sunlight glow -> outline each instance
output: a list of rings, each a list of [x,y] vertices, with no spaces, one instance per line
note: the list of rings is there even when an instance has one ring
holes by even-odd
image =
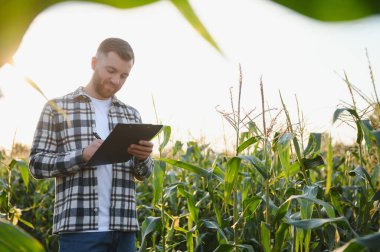
[[[223,51],[222,56],[198,35],[176,9],[166,0],[150,6],[129,10],[122,10],[89,3],[74,3],[61,4],[50,8],[36,18],[28,30],[14,58],[16,68],[6,64],[0,71],[0,89],[3,95],[0,99],[0,113],[2,120],[0,127],[0,146],[9,149],[16,131],[16,141],[30,145],[39,114],[46,100],[24,80],[25,76],[31,78],[49,99],[73,91],[80,85],[85,86],[91,75],[90,61],[100,41],[109,36],[123,37],[130,42],[136,53],[136,63],[128,80],[117,96],[140,111],[144,122],[155,124],[156,120],[152,99],[154,98],[158,115],[161,122],[172,127],[172,140],[204,139],[216,149],[222,149],[234,141],[232,129],[215,109],[231,110],[229,91],[231,86],[236,94],[239,77],[238,64],[242,65],[243,77],[242,104],[245,112],[254,109],[254,116],[260,114],[260,100],[259,83],[262,75],[267,106],[281,110],[279,92],[280,90],[292,116],[297,122],[296,94],[305,118],[306,128],[311,132],[335,131],[331,124],[332,115],[336,107],[342,100],[351,101],[344,83],[336,73],[347,72],[351,81],[365,92],[371,95],[371,85],[365,51],[367,47],[376,76],[380,76],[376,71],[380,65],[379,34],[380,18],[370,18],[354,22],[330,24],[316,22],[269,2],[246,0],[235,2],[224,0],[200,1],[191,2],[200,18]],[[350,129],[340,129],[334,134],[337,139],[351,141],[354,137]]]

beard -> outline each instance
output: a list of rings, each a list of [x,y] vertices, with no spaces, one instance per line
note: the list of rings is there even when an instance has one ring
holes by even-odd
[[[97,73],[98,72],[94,72],[93,76],[92,81],[94,88],[95,92],[100,96],[105,99],[107,99],[111,97],[119,90],[111,81],[106,79],[102,79]]]

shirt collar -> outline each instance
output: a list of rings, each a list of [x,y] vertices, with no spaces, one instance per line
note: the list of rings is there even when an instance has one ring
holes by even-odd
[[[87,93],[85,93],[84,88],[85,87],[81,86],[75,90],[72,95],[75,100],[80,100],[91,101],[91,100]],[[112,104],[119,105],[123,104],[122,103],[114,94],[111,99]]]

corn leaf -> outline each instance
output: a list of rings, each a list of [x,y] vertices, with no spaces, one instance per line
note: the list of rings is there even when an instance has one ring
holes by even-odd
[[[289,227],[289,225],[285,223],[281,223],[281,224],[277,230],[276,229],[275,242],[273,251],[284,251],[283,247],[285,239],[285,238],[287,235]]]
[[[141,231],[142,240],[141,241],[141,246],[139,250],[139,252],[147,251],[146,250],[146,239],[148,235],[155,231],[160,232],[162,226],[161,217],[152,217],[150,216],[146,218],[142,224]]]
[[[222,220],[223,222],[222,215],[222,211],[217,201],[217,196],[215,192],[214,194],[215,184],[216,183],[214,180],[210,180],[208,184],[208,191],[210,195],[211,200],[213,205],[213,209],[219,226],[222,226]]]
[[[227,252],[234,251],[234,249],[235,247],[244,249],[246,250],[237,250],[240,251],[244,251],[253,252],[255,251],[251,245],[241,244],[236,245],[236,246],[232,244],[222,244],[218,246],[213,252]]]
[[[326,184],[325,193],[326,197],[328,195],[331,187],[332,182],[333,168],[333,154],[332,141],[330,136],[329,138],[327,154],[327,167],[326,165],[327,171]]]
[[[332,22],[353,20],[362,18],[380,13],[380,5],[379,1],[373,0],[309,0],[305,1],[283,0],[271,0],[277,3],[287,7],[292,10],[302,14],[308,17],[322,21]]]
[[[287,213],[289,209],[291,203],[291,199],[289,199],[287,200],[281,204],[279,208],[277,209],[273,224],[275,224],[274,225],[284,217]]]
[[[233,251],[234,247],[234,245],[232,244],[222,244],[218,246],[213,252],[229,252]]]
[[[323,225],[332,223],[343,222],[351,231],[353,235],[357,238],[359,237],[359,236],[351,226],[349,222],[345,216],[344,216],[339,217],[326,219],[313,219],[309,220],[295,221],[291,220],[288,218],[286,218],[285,222],[291,225],[294,224],[295,227],[303,229],[310,229],[317,228]]]
[[[19,221],[30,228],[33,229],[35,228],[33,224],[28,221],[25,220],[21,218],[18,218]]]
[[[380,233],[373,233],[375,234],[371,234],[351,240],[349,243],[342,247],[335,250],[333,251],[336,252],[349,252],[370,251],[377,251],[379,250],[380,238]]]
[[[269,252],[271,251],[270,240],[270,229],[269,225],[264,222],[261,222],[260,228],[261,234],[261,243],[265,252]]]
[[[310,133],[309,136],[308,143],[304,151],[304,156],[308,156],[309,154],[313,154],[321,152],[320,151],[320,150],[322,139],[322,134],[320,133]]]
[[[2,38],[0,41],[0,68],[6,63],[12,62],[13,55],[18,48],[25,33],[32,22],[36,18],[38,14],[42,12],[49,7],[55,4],[66,2],[68,0],[45,0],[47,1],[31,0],[26,1],[20,0],[14,0],[10,1],[2,1],[0,11],[0,38]],[[217,44],[197,16],[187,0],[171,0],[171,1],[196,31],[218,51],[221,52],[221,51]],[[91,2],[110,6],[123,9],[133,8],[151,4],[160,1],[158,0],[130,0],[126,1],[112,0],[79,0],[85,2]]]
[[[185,162],[167,158],[160,158],[156,160],[159,160],[186,170],[192,172],[201,176],[207,179],[210,178],[215,178],[221,181],[221,179],[217,176],[211,172],[207,170],[202,168]]]
[[[343,216],[339,217],[333,218],[328,218],[324,219],[318,218],[303,220],[294,220],[286,219],[285,222],[286,223],[288,224],[304,230],[315,229],[320,227],[326,224],[336,223],[341,222],[348,224],[348,223],[347,219]]]
[[[240,153],[251,145],[257,142],[258,138],[256,137],[252,137],[248,139],[238,146],[237,150],[237,154],[241,154]]]
[[[195,13],[188,0],[170,0],[182,14],[199,34],[211,44],[215,49],[221,53],[221,51],[219,47],[207,30],[203,25]]]
[[[179,193],[187,199],[186,201],[187,203],[187,208],[190,213],[190,217],[191,217],[193,221],[198,222],[198,216],[199,210],[200,209],[196,208],[194,201],[194,196],[187,191],[185,189],[183,184],[178,184],[177,188]]]
[[[228,239],[225,233],[215,222],[207,220],[201,220],[201,224],[202,222],[204,226],[209,229],[212,229],[218,232],[221,236],[225,242],[228,242]]]
[[[335,123],[339,118],[343,112],[347,111],[353,118],[357,127],[357,138],[356,142],[360,145],[362,141],[364,136],[360,121],[361,121],[360,117],[357,112],[356,110],[347,108],[339,108],[334,111],[333,119],[333,123]]]
[[[244,201],[243,202],[243,217],[249,217],[247,213],[248,212],[250,212],[250,214],[254,214],[256,212],[260,205],[262,201],[263,200],[259,197],[256,196],[249,198]]]
[[[194,252],[194,248],[193,233],[192,231],[187,231],[186,234],[186,244],[187,250],[185,251]]]
[[[154,167],[152,179],[153,193],[153,200],[152,205],[155,206],[160,200],[162,194],[164,181],[166,167],[166,163],[161,161],[155,161],[154,163]]]
[[[363,179],[364,180],[368,182],[374,192],[376,191],[376,190],[372,184],[371,178],[367,171],[361,166],[357,166],[353,171],[352,169],[349,173],[350,176],[354,176],[356,175]]]
[[[306,184],[309,184],[308,176],[306,174],[305,167],[303,163],[300,147],[298,142],[297,137],[293,137],[293,143],[294,149],[302,171]],[[289,127],[290,133],[294,133],[292,126],[292,122],[291,122],[289,113],[286,106],[281,94],[281,92],[279,92],[281,103],[283,107],[284,112],[286,117],[287,124]]]
[[[284,133],[279,139],[277,143],[277,145],[278,155],[282,166],[286,176],[287,181],[289,179],[290,163],[290,147],[291,142],[295,136],[291,133]]]
[[[252,164],[254,168],[256,168],[259,173],[261,174],[264,179],[267,179],[268,175],[267,174],[267,169],[264,163],[255,156],[238,156],[243,160],[249,161]]]
[[[376,201],[380,200],[380,190],[377,190],[375,194],[373,196],[370,201]]]
[[[34,0],[25,1],[21,0],[14,0],[10,1],[3,1],[0,10],[0,48],[0,68],[7,62],[10,62],[13,55],[17,49],[27,29],[37,15],[52,5],[59,3],[67,2],[67,0],[48,0],[44,1]],[[304,15],[318,20],[327,21],[346,21],[361,18],[380,13],[380,2],[372,0],[310,0],[306,1],[282,0],[271,0],[274,2],[284,6]],[[204,27],[194,12],[187,0],[171,0],[171,1],[201,36],[220,52],[221,51],[216,43],[209,33]],[[160,0],[131,0],[127,1],[111,0],[80,0],[84,2],[90,2],[104,4],[122,9],[132,8],[151,4]]]
[[[313,169],[321,165],[325,165],[323,158],[319,155],[318,155],[313,158],[302,158],[302,161],[306,169]]]
[[[368,151],[370,151],[373,143],[374,137],[373,133],[372,135],[373,128],[369,120],[367,119],[363,120],[360,120],[359,122],[363,131],[363,135],[366,145]]]
[[[374,130],[373,132],[372,130],[372,135],[374,136],[378,150],[379,152],[380,146],[380,130]]]
[[[4,219],[0,218],[0,251],[14,252],[25,251],[41,252],[45,251],[45,250],[38,240],[34,238],[26,232],[17,226],[13,225]]]
[[[343,208],[342,209],[342,204],[343,202],[341,201],[342,195],[340,195],[337,189],[333,187],[332,187],[329,192],[331,203],[336,210],[338,211],[339,215],[344,215]]]
[[[29,170],[27,164],[23,161],[17,161],[17,165],[19,169],[21,176],[22,179],[24,183],[26,190],[27,191],[28,191],[29,179]]]
[[[290,206],[290,202],[295,199],[301,199],[307,202],[308,201],[321,205],[325,208],[327,215],[331,218],[335,218],[335,214],[334,209],[330,204],[324,201],[318,199],[314,197],[310,197],[309,193],[305,193],[301,195],[292,195],[284,202],[283,202],[277,210],[275,215],[274,224],[275,224],[280,221],[283,217],[285,217],[288,211]]]
[[[237,157],[234,157],[228,161],[224,179],[225,183],[224,194],[224,199],[226,203],[229,202],[229,199],[233,189],[235,187],[240,167],[241,159]]]
[[[162,151],[165,147],[169,141],[171,133],[171,127],[166,125],[164,125],[162,130],[164,137],[164,138],[162,142],[161,144],[160,142],[159,148],[159,152],[163,152]]]
[[[300,171],[300,165],[298,161],[290,165],[290,168],[288,172],[289,176],[293,176],[294,175]],[[282,171],[276,178],[275,180],[280,180],[278,179],[282,178],[286,176],[285,174],[285,171]]]

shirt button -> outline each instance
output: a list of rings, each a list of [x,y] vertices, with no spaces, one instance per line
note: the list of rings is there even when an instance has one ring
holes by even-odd
[[[94,213],[97,213],[98,209],[99,208],[95,208],[93,209]]]

